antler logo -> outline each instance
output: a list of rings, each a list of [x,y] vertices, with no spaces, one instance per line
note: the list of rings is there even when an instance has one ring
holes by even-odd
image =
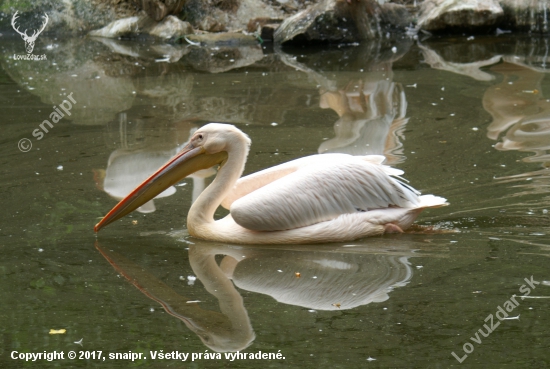
[[[12,18],[11,23],[12,26],[15,31],[20,34],[23,39],[25,43],[25,47],[28,54],[32,53],[34,48],[35,42],[37,38],[42,32],[45,28],[48,22],[48,15],[44,12],[44,22],[40,30],[35,30],[31,36],[27,35],[27,29],[23,32],[19,32],[19,27],[15,23],[18,16],[18,11],[16,11]]]

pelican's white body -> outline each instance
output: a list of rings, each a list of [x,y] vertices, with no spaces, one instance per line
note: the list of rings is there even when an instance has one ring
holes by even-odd
[[[195,135],[202,134],[206,137],[203,145],[207,152],[227,151],[228,156],[211,185],[202,193],[190,209],[187,221],[189,233],[198,238],[222,242],[249,244],[280,244],[305,243],[342,242],[408,228],[424,208],[447,205],[445,198],[421,194],[395,177],[401,175],[402,171],[381,164],[385,157],[374,155],[358,157],[344,154],[326,154],[309,156],[276,166],[239,179],[243,171],[250,144],[249,138],[234,126],[223,124],[211,123],[198,130]],[[213,220],[214,212],[220,204],[229,209],[231,214],[220,220]]]

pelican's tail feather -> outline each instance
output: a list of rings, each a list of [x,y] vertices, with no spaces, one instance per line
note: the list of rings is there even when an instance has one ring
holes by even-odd
[[[446,199],[442,197],[431,195],[423,195],[419,197],[420,201],[418,205],[417,204],[418,208],[438,207],[445,206],[449,205]]]

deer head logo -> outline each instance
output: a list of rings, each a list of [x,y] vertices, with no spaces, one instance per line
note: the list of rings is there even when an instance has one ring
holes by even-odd
[[[18,11],[16,11],[12,18],[11,23],[12,26],[15,31],[20,34],[23,39],[25,43],[25,47],[28,54],[31,54],[33,51],[36,39],[42,32],[45,28],[48,22],[48,15],[45,13],[43,17],[44,21],[42,26],[39,30],[35,30],[31,36],[27,35],[27,29],[23,32],[19,32],[19,27],[15,23],[18,16]]]

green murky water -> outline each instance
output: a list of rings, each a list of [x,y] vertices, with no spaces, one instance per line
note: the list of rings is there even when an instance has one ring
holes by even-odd
[[[369,367],[545,367],[550,365],[548,298],[516,298],[517,304],[505,303],[515,295],[550,297],[549,252],[550,118],[547,39],[521,38],[429,39],[418,42],[397,40],[313,49],[204,48],[85,39],[63,40],[40,38],[34,53],[47,56],[47,61],[14,60],[14,54],[24,54],[23,41],[5,36],[1,46],[0,103],[2,108],[1,169],[2,221],[0,227],[2,309],[0,313],[0,362],[2,367],[234,367],[364,368]],[[253,143],[245,174],[305,155],[327,152],[384,154],[420,191],[447,197],[451,206],[424,212],[417,223],[461,231],[454,234],[408,234],[383,236],[349,243],[308,246],[261,247],[212,244],[188,237],[183,224],[192,199],[213,179],[214,171],[205,171],[176,185],[132,215],[94,236],[93,226],[120,198],[178,151],[196,128],[209,121],[231,122],[250,135]],[[65,360],[24,363],[13,355],[63,351]],[[259,352],[283,356],[272,360],[226,358],[223,351],[252,354]],[[191,354],[186,361],[154,358],[152,352]],[[108,354],[141,353],[142,360],[109,359]],[[49,334],[50,329],[66,329],[66,334]],[[67,359],[69,351],[76,351],[78,359]]]

